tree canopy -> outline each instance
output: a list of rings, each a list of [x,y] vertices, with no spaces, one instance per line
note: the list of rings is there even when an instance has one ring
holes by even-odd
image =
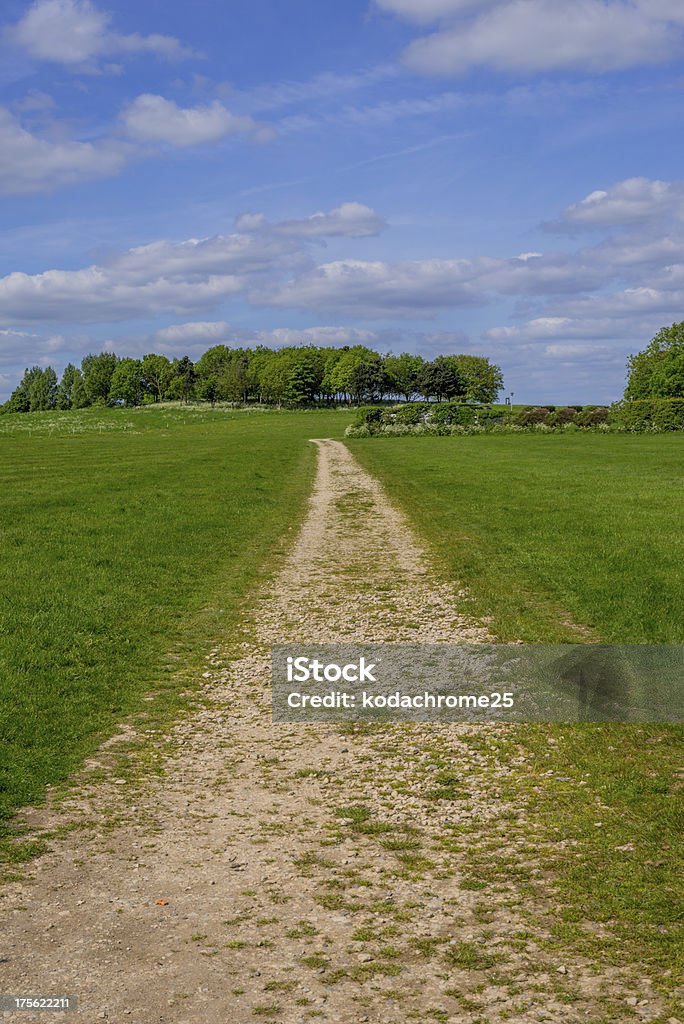
[[[140,359],[104,352],[84,356],[80,368],[69,362],[58,385],[55,369],[35,366],[27,370],[8,402],[0,408],[3,412],[25,412],[43,409],[76,409],[91,405],[119,405],[134,406],[167,400],[247,403],[256,402],[293,407],[324,403],[355,403],[419,398],[480,403],[493,402],[504,383],[500,368],[483,357],[468,355],[438,356],[430,361],[411,353],[381,355],[363,344],[333,348],[310,345],[288,346],[276,350],[263,347],[232,349],[221,343],[206,350],[196,362],[187,355],[172,360],[161,354],[149,353]]]
[[[625,394],[625,399],[664,398],[684,397],[684,321],[661,329],[643,351],[628,358],[628,378]]]

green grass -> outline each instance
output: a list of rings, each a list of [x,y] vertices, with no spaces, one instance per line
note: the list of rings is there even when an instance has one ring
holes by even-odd
[[[201,658],[213,642],[234,632],[246,593],[272,568],[274,552],[303,512],[315,469],[315,451],[308,438],[342,433],[349,416],[333,413],[250,413],[161,407],[139,410],[90,410],[78,413],[0,417],[0,729],[3,739],[0,757],[0,830],[17,807],[39,800],[46,785],[63,781],[127,715],[143,706],[143,696],[152,690],[171,711],[179,698],[178,670]]]
[[[403,507],[449,577],[467,584],[474,599],[473,614],[492,616],[492,629],[500,639],[540,642],[684,642],[684,435],[501,436],[446,438],[367,439],[350,442],[349,447]],[[511,774],[503,797],[527,808],[531,824],[529,839],[556,891],[550,925],[560,952],[574,946],[600,962],[637,962],[667,991],[682,978],[684,942],[682,938],[682,827],[684,819],[681,754],[684,731],[681,726],[608,724],[555,726],[523,725],[501,734],[484,729],[467,741],[508,763],[523,751],[528,760]],[[491,856],[468,849],[469,874],[486,877]],[[443,783],[440,799],[456,798]],[[567,624],[571,621],[589,630],[578,633]]]
[[[451,574],[471,588],[475,614],[493,616],[493,631],[503,640],[575,642],[577,638],[567,620],[591,629],[606,642],[684,642],[684,435],[648,435],[529,435],[448,436],[350,440],[349,447],[365,466],[382,480],[391,496],[401,503]]]

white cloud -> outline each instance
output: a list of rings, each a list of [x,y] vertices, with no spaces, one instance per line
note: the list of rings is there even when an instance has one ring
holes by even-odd
[[[358,202],[347,202],[327,212],[319,211],[304,219],[296,219],[270,224],[263,214],[246,213],[240,216],[235,223],[238,230],[245,231],[270,230],[280,235],[303,238],[340,237],[365,237],[379,235],[386,226],[385,220],[371,208]]]
[[[581,227],[592,229],[626,225],[665,216],[669,218],[684,219],[684,182],[669,182],[638,177],[622,181],[605,190],[595,190],[578,202],[567,207],[558,222],[553,223],[549,227]]]
[[[209,105],[186,108],[180,107],[174,102],[156,94],[142,94],[122,111],[121,119],[130,137],[142,142],[165,143],[178,147],[186,147],[215,142],[224,137],[236,134],[249,134],[259,141],[266,141],[274,136],[272,129],[255,121],[250,117],[234,115],[217,100]]]
[[[213,322],[203,321],[197,321],[171,325],[160,329],[153,336],[156,341],[173,345],[178,345],[190,341],[200,341],[214,344],[225,340],[229,337],[232,330],[231,325],[224,321]]]
[[[182,314],[193,309],[211,307],[241,289],[241,283],[235,275],[208,274],[202,281],[172,280],[150,270],[149,280],[126,282],[115,270],[94,266],[78,271],[51,270],[37,275],[14,273],[0,280],[0,315],[16,322],[60,321],[70,323],[106,322],[170,312]]]
[[[547,316],[533,319],[521,324],[491,328],[483,334],[483,338],[488,341],[501,342],[534,342],[555,339],[597,339],[613,338],[625,334],[622,325],[618,326],[613,318],[593,319],[583,319],[565,316]],[[644,329],[640,323],[636,329],[637,337]]]
[[[343,228],[353,236],[370,229],[372,211],[360,204],[351,203],[319,216],[313,229],[309,221],[276,223],[263,230],[174,242],[162,240],[133,248],[105,263],[68,271],[52,269],[39,274],[12,273],[0,280],[0,320],[25,323],[59,320],[70,323],[104,322],[165,313],[182,314],[214,307],[227,298],[255,285],[264,275],[272,284],[283,274],[299,274],[310,265],[310,241],[324,234],[341,234]]]
[[[178,58],[192,55],[192,51],[184,47],[173,37],[157,34],[142,36],[136,33],[123,35],[111,30],[111,16],[98,8],[88,0],[36,0],[23,17],[10,31],[14,41],[34,58],[75,66],[86,65],[104,56],[116,54],[137,54],[150,53],[169,58]]]
[[[567,256],[563,254],[551,254],[546,255],[522,256],[507,260],[487,258],[480,261],[480,280],[491,290],[510,295],[539,295],[573,293],[586,289],[591,290],[601,286],[602,280],[596,265],[578,255]]]
[[[646,282],[640,285],[604,294],[588,297],[580,297],[567,303],[567,311],[574,316],[593,319],[607,316],[619,318],[630,318],[636,315],[652,314],[659,323],[670,322],[674,319],[681,320],[684,307],[684,288],[673,289],[656,287]]]
[[[67,349],[67,343],[61,335],[41,335],[13,329],[0,329],[0,402],[4,401],[16,387],[26,368],[36,365],[43,367],[54,364]]]
[[[352,345],[362,343],[372,345],[377,337],[375,332],[351,327],[331,326],[318,326],[303,329],[285,328],[278,328],[256,332],[256,339],[262,344],[274,347],[297,345],[316,345],[334,347],[348,344]]]
[[[54,141],[40,137],[30,132],[4,108],[0,108],[0,192],[7,194],[21,194],[51,190],[80,181],[116,174],[122,169],[130,154],[130,148],[121,142],[110,140],[95,143],[70,140],[64,141]]]
[[[278,288],[254,293],[252,301],[277,306],[312,309],[341,310],[368,317],[412,315],[432,315],[436,309],[471,305],[482,300],[482,294],[472,281],[474,274],[473,263],[465,260],[435,260],[394,263],[344,260],[321,265]]]
[[[287,239],[261,238],[235,234],[175,243],[160,241],[129,250],[105,265],[95,265],[75,271],[51,270],[38,274],[13,273],[0,280],[0,317],[10,321],[27,323],[54,320],[69,322],[103,322],[164,313],[182,313],[211,307],[243,289],[248,276],[276,266],[290,266],[298,260],[296,249]]]
[[[413,69],[429,74],[447,75],[460,74],[477,67],[488,67],[505,72],[548,71],[562,69],[583,69],[601,73],[624,68],[665,62],[674,57],[683,48],[681,34],[674,31],[671,21],[652,16],[648,11],[631,3],[602,0],[575,0],[571,4],[563,0],[512,0],[506,3],[500,3],[476,17],[445,26],[436,33],[415,40],[406,51],[405,60]]]

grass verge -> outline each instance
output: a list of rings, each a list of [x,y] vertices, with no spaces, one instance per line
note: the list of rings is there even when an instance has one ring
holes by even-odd
[[[0,835],[11,838],[11,817],[16,808],[39,801],[46,785],[63,781],[127,715],[140,708],[144,694],[155,692],[157,716],[163,704],[168,717],[181,702],[179,669],[204,655],[217,636],[228,636],[237,626],[243,598],[273,568],[274,552],[302,515],[315,471],[315,452],[309,437],[343,432],[345,415],[321,412],[302,414],[162,409],[106,410],[7,417],[0,421],[0,525],[3,556],[0,568]],[[15,859],[37,852],[8,841],[4,851]]]
[[[475,616],[491,616],[493,630],[501,639],[546,642],[680,643],[684,641],[684,534],[681,511],[684,476],[684,436],[532,436],[506,435],[453,438],[359,439],[348,446],[367,469],[381,479],[391,497],[404,509],[449,576],[469,586]],[[533,826],[535,858],[556,892],[548,925],[560,952],[567,947],[579,949],[598,961],[639,963],[670,994],[682,980],[682,823],[684,819],[681,751],[684,728],[670,725],[585,724],[560,726],[521,725],[500,734],[484,729],[468,741],[513,766],[523,753],[523,768],[512,767],[506,797],[526,809]],[[470,848],[465,852],[474,878],[487,878],[487,857]]]
[[[501,639],[534,642],[576,642],[579,636],[568,620],[593,630],[604,641],[616,643],[676,643],[684,641],[684,532],[681,512],[684,505],[684,435],[480,435],[456,438],[444,437],[373,438],[348,441],[349,448],[366,468],[382,480],[390,496],[403,506],[419,531],[430,543],[451,576],[467,584],[475,601],[474,614],[492,616],[494,633]]]

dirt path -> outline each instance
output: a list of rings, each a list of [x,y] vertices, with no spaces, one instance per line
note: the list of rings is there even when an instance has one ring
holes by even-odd
[[[238,659],[216,648],[206,675],[207,706],[176,727],[175,748],[162,776],[127,785],[113,780],[85,790],[57,813],[56,822],[81,825],[54,842],[52,851],[33,864],[30,879],[10,885],[1,904],[0,992],[22,994],[72,994],[80,999],[80,1019],[144,1024],[240,1024],[261,1019],[288,1022],[452,1022],[645,1020],[658,1008],[646,981],[544,951],[543,915],[554,907],[531,906],[512,881],[511,865],[528,855],[530,828],[522,808],[502,806],[496,789],[510,767],[492,764],[476,727],[396,726],[378,729],[275,725],[270,720],[269,645],[276,641],[484,640],[488,632],[468,619],[468,597],[439,582],[405,521],[342,444],[320,441],[318,475],[308,517],[284,568],[259,597],[254,625],[258,642],[243,646]],[[484,882],[467,871],[467,850],[489,851],[495,869]],[[22,1013],[8,1019],[47,1021],[51,1015]],[[459,799],[438,799],[456,780]]]

